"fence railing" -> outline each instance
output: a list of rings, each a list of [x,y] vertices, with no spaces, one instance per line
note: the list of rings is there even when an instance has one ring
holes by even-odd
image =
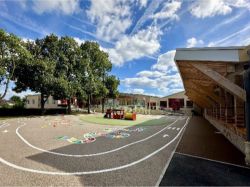
[[[207,115],[214,118],[218,120],[224,121],[226,123],[231,124],[235,124],[236,126],[245,127],[245,114],[244,107],[215,107],[206,110],[206,115]]]

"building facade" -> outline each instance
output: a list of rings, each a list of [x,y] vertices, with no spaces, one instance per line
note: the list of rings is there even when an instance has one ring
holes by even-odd
[[[120,93],[118,99],[117,97],[114,101],[113,99],[109,99],[106,101],[106,105],[108,105],[112,106],[112,105],[121,107],[142,108],[150,110],[182,110],[186,108],[193,108],[193,102],[190,100],[188,98],[185,94],[185,91],[181,91],[183,92],[176,93],[165,97],[161,97],[151,96],[140,94]]]
[[[37,95],[27,95],[26,98],[25,108],[32,109],[37,109],[41,108],[41,95],[39,94],[35,94]],[[45,104],[45,108],[48,109],[50,109],[63,108],[60,106],[61,102],[60,100],[54,100],[52,96],[49,96],[49,97],[46,102]]]

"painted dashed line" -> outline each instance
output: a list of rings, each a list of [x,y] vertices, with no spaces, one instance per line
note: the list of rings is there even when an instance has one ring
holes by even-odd
[[[168,137],[170,136],[168,134],[164,134],[163,137],[163,138]]]
[[[171,129],[171,127],[166,128],[169,129]]]
[[[172,127],[172,130],[175,130],[176,128],[177,127]]]
[[[175,129],[178,131],[181,129],[179,128]]]

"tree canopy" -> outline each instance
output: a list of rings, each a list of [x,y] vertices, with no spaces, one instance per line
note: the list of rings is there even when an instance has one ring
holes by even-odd
[[[80,45],[70,36],[58,37],[53,34],[46,36],[43,38],[25,42],[13,34],[9,34],[2,30],[0,30],[0,80],[1,86],[5,86],[4,93],[0,95],[0,99],[4,98],[8,89],[9,81],[11,80],[15,81],[15,86],[14,91],[19,92],[25,91],[29,89],[32,91],[41,93],[41,109],[44,110],[44,106],[46,101],[50,95],[57,99],[67,99],[68,107],[68,111],[71,112],[71,99],[76,97],[80,100],[87,101],[88,105],[88,110],[90,113],[91,100],[93,97],[97,98],[101,98],[103,105],[107,97],[115,98],[118,93],[119,80],[114,76],[110,74],[112,66],[107,53],[101,50],[98,43],[87,41]]]

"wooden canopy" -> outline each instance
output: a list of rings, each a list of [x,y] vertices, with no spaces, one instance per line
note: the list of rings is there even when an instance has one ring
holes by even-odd
[[[228,92],[235,96],[242,101],[246,101],[246,94],[245,90],[236,84],[235,85],[234,76],[240,73],[240,67],[237,66],[245,62],[236,61],[234,60],[238,58],[237,55],[241,54],[237,48],[223,49],[218,49],[212,48],[212,53],[209,48],[195,48],[190,50],[190,54],[188,49],[177,49],[175,59],[176,64],[178,68],[183,81],[184,87],[186,91],[186,95],[195,103],[199,106],[203,108],[210,108],[217,104],[223,104],[224,100],[220,98],[218,93],[216,93],[216,88],[222,88]],[[229,57],[220,56],[220,52],[229,56],[233,53],[232,62]],[[218,60],[216,60],[216,56],[218,56]],[[241,51],[244,48],[240,48]],[[207,50],[210,53],[206,53]]]

